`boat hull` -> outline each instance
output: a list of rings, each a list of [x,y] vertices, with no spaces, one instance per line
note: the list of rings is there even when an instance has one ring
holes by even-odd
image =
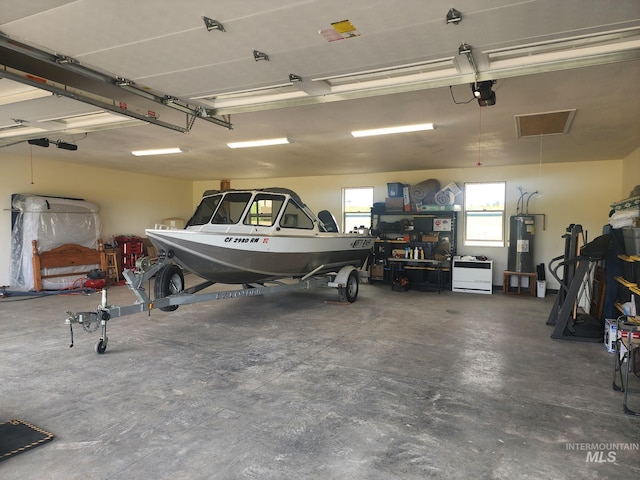
[[[286,277],[301,277],[320,267],[317,273],[334,271],[343,266],[352,265],[358,268],[362,265],[373,247],[374,238],[367,235],[321,233],[312,237],[289,235],[234,234],[224,232],[207,232],[188,230],[147,230],[146,234],[155,247],[166,252],[169,257],[182,267],[208,280],[221,283],[236,284],[251,283]]]

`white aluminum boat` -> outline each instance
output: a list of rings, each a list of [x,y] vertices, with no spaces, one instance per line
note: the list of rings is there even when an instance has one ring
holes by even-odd
[[[128,286],[138,299],[134,304],[125,306],[109,305],[107,298],[107,288],[102,290],[102,304],[95,311],[68,313],[66,323],[69,327],[73,347],[73,324],[80,324],[89,333],[101,328],[101,337],[95,345],[95,352],[104,354],[108,345],[107,324],[110,319],[156,309],[167,312],[175,310],[181,305],[230,298],[251,297],[320,286],[336,287],[341,302],[355,302],[358,294],[359,274],[356,269],[362,266],[373,246],[374,238],[367,233],[340,234],[332,214],[324,210],[315,216],[294,192],[285,189],[271,188],[259,190],[206,191],[196,211],[183,230],[160,228],[146,230],[147,236],[158,249],[158,261],[154,264],[145,257],[136,261],[136,270],[124,269],[123,274]],[[205,279],[199,284],[186,288],[181,267]],[[214,283],[242,284],[242,288],[199,293]],[[143,285],[155,275],[154,300]],[[286,278],[295,278],[298,282],[282,282]]]
[[[183,230],[157,228],[146,230],[146,235],[161,254],[184,268],[212,282],[231,284],[247,284],[288,277],[298,278],[309,275],[336,271],[345,266],[361,267],[373,247],[374,238],[367,233],[339,233],[333,216],[327,211],[320,212],[317,216],[303,203],[298,195],[291,190],[279,188],[254,190],[207,191],[192,217]]]

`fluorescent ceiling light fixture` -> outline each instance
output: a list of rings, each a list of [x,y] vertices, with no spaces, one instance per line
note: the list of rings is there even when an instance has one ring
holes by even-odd
[[[0,138],[6,138],[19,136],[24,135],[28,135],[36,133],[45,132],[45,129],[32,127],[21,126],[21,127],[12,128],[8,128],[0,130]]]
[[[258,140],[253,141],[237,142],[228,143],[227,146],[230,148],[246,148],[253,147],[266,146],[286,144],[290,143],[288,138],[284,137],[280,137],[282,138],[277,138]]]
[[[144,150],[132,151],[131,153],[136,156],[159,155],[167,154],[182,153],[186,151],[180,148],[165,148],[163,149],[154,149]]]
[[[0,105],[6,105],[31,100],[46,97],[51,97],[52,93],[48,91],[33,87],[23,85],[16,82],[10,81],[7,79],[3,79],[3,85],[8,85],[3,88],[0,94]]]
[[[71,119],[75,119],[81,117],[85,117],[104,113],[104,110],[99,110],[83,113],[68,115],[56,116],[48,118],[39,119],[38,122],[61,121],[66,121]]]
[[[351,133],[353,137],[360,137],[380,135],[400,133],[414,132],[428,130],[433,130],[435,127],[433,123],[427,123],[423,124],[419,124],[400,126],[382,128],[376,129],[353,131]]]

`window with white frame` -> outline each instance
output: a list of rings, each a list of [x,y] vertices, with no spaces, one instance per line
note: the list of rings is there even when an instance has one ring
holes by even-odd
[[[371,228],[371,208],[373,205],[373,187],[356,187],[354,188],[343,188],[343,218],[344,232],[350,232],[356,230],[360,227]]]
[[[486,246],[505,247],[505,208],[506,182],[483,182],[481,183],[465,183],[464,190],[464,246]]]

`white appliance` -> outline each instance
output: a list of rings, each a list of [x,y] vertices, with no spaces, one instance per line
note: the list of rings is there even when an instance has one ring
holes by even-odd
[[[457,292],[488,294],[492,294],[492,260],[481,260],[453,259],[452,264],[452,291]]]

